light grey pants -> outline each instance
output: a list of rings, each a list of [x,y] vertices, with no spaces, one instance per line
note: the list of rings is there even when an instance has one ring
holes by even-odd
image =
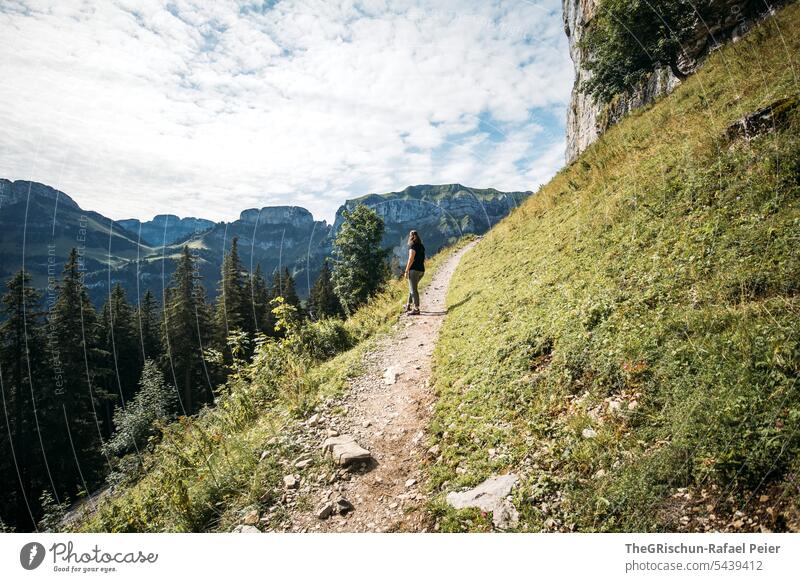
[[[408,304],[413,303],[415,308],[419,308],[420,299],[419,297],[418,286],[419,282],[424,275],[424,271],[410,270],[408,275],[409,293]]]

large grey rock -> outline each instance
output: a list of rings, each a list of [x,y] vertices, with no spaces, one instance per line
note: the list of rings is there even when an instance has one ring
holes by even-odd
[[[563,16],[565,32],[568,38],[569,51],[574,65],[575,77],[570,104],[567,111],[566,159],[567,163],[572,161],[607,129],[632,110],[651,102],[660,95],[673,89],[680,82],[667,70],[657,70],[632,94],[617,100],[607,114],[603,115],[604,106],[596,101],[592,96],[581,90],[581,85],[591,78],[591,73],[583,67],[587,57],[580,45],[586,27],[594,16],[596,8],[596,0],[563,0]]]
[[[262,533],[259,529],[251,525],[238,525],[233,529],[231,533]]]
[[[327,438],[322,445],[323,450],[325,454],[330,454],[334,461],[338,464],[344,466],[354,462],[367,461],[371,458],[371,453],[359,445],[351,435],[342,435],[339,436]]]
[[[476,487],[466,491],[449,493],[446,498],[447,503],[456,509],[475,508],[488,512],[492,512],[494,525],[499,529],[504,529],[515,526],[518,522],[519,518],[518,512],[511,502],[506,498],[518,480],[517,476],[513,474],[494,476],[489,478]]]

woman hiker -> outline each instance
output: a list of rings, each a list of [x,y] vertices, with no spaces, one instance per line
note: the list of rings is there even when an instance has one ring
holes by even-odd
[[[405,270],[405,276],[408,280],[409,284],[409,296],[405,310],[410,315],[420,315],[419,305],[420,301],[419,297],[418,286],[420,280],[424,274],[425,248],[419,235],[416,230],[411,230],[408,239],[409,256]]]

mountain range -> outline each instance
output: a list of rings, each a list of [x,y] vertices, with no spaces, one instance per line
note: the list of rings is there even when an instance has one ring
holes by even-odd
[[[238,221],[216,222],[202,218],[161,214],[148,221],[134,219],[114,220],[81,207],[65,193],[46,185],[32,181],[0,179],[0,278],[7,279],[23,265],[30,273],[37,287],[48,292],[48,284],[58,279],[68,253],[74,246],[82,257],[85,282],[95,303],[102,303],[115,283],[120,282],[133,302],[149,288],[159,298],[174,269],[174,260],[184,245],[188,245],[199,259],[199,270],[210,298],[215,297],[222,260],[234,237],[238,237],[241,261],[252,272],[258,264],[267,277],[278,268],[287,267],[294,277],[301,297],[307,295],[325,258],[331,254],[333,240],[343,220],[343,211],[362,203],[374,208],[385,222],[384,244],[401,263],[405,253],[404,240],[409,229],[420,230],[430,255],[466,233],[483,234],[533,192],[506,192],[466,187],[459,184],[410,186],[399,192],[371,194],[345,202],[338,210],[333,225],[315,218],[307,209],[297,206],[272,206],[242,210]]]

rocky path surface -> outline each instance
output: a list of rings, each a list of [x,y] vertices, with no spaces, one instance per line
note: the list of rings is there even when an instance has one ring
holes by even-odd
[[[340,399],[328,402],[313,416],[304,423],[310,441],[317,441],[316,452],[293,463],[292,472],[285,479],[285,499],[288,515],[283,529],[290,531],[323,532],[367,532],[426,531],[430,526],[421,510],[426,500],[423,488],[422,462],[429,453],[425,431],[434,403],[430,382],[432,355],[446,312],[445,297],[449,282],[462,256],[475,245],[476,241],[455,252],[434,273],[421,298],[422,313],[418,316],[403,316],[391,331],[365,357],[365,373],[351,381],[350,387]],[[327,455],[320,446],[327,439]]]

